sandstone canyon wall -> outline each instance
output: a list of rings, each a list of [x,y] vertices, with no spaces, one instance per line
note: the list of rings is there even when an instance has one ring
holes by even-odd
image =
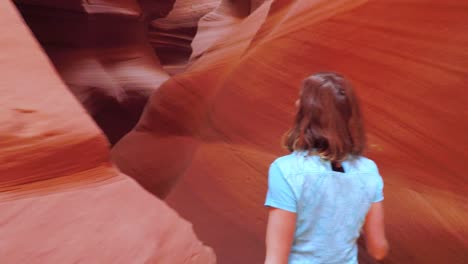
[[[148,193],[133,180],[113,167],[109,159],[109,146],[105,138],[80,104],[67,89],[11,2],[0,1],[0,22],[1,26],[0,45],[0,110],[0,263],[157,263],[216,263],[213,251],[202,244],[194,234],[191,224],[184,220],[163,202]]]
[[[394,1],[356,0],[209,1],[72,1],[64,7],[56,1],[16,1],[26,20],[67,85],[114,144],[110,157],[122,172],[132,177],[145,189],[161,198],[192,223],[199,238],[215,250],[219,264],[261,263],[264,255],[264,240],[267,210],[262,206],[266,190],[268,165],[277,157],[286,153],[279,143],[281,136],[291,125],[299,84],[304,77],[316,71],[338,71],[347,76],[353,83],[361,99],[368,135],[368,148],[366,155],[376,161],[384,178],[387,231],[392,250],[384,263],[467,263],[468,245],[467,177],[463,165],[467,162],[468,100],[461,94],[468,80],[468,18],[468,3],[455,0]],[[93,157],[105,157],[98,153],[86,156],[81,163],[93,167]],[[361,247],[359,263],[374,263]],[[135,89],[141,97],[129,104],[125,103]],[[118,107],[105,109],[106,101],[102,98],[113,101]],[[62,163],[56,166],[70,170],[71,164]],[[107,173],[98,171],[95,177],[108,177]],[[34,156],[34,149],[24,150]],[[56,21],[66,21],[58,27]]]
[[[197,232],[206,243],[213,246],[221,263],[258,263],[262,262],[266,212],[262,207],[266,190],[266,176],[269,163],[284,152],[278,141],[291,124],[300,81],[310,73],[327,70],[342,72],[351,79],[360,95],[367,124],[369,146],[366,155],[377,161],[385,181],[387,232],[393,249],[385,263],[465,263],[467,259],[467,178],[463,171],[467,156],[467,100],[461,95],[468,78],[467,32],[466,3],[455,1],[265,1],[251,13],[243,15],[241,3],[234,9],[231,1],[223,1],[219,7],[200,20],[198,32],[192,43],[192,63],[185,72],[164,83],[152,96],[135,130],[124,137],[112,150],[113,159],[122,169],[154,193],[163,197],[173,188],[166,200],[183,215],[192,221]],[[372,263],[362,249],[360,259],[362,263]]]

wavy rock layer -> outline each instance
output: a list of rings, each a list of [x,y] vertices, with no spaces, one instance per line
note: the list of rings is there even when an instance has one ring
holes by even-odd
[[[148,17],[154,19],[166,16],[173,7],[173,1],[160,1],[152,3],[141,1],[141,6],[138,1],[69,1],[61,3],[42,1],[23,0],[17,2],[18,7],[29,26],[54,64],[58,72],[69,88],[80,101],[107,136],[112,144],[116,143],[120,138],[131,130],[137,122],[151,93],[169,78],[169,74],[163,69],[150,44],[147,34],[147,27],[149,23],[143,18]]]
[[[163,202],[146,192],[130,178],[113,168],[109,160],[108,143],[84,110],[58,77],[37,43],[25,26],[13,4],[7,1],[0,1],[0,23],[2,27],[0,41],[2,50],[0,64],[2,75],[0,82],[0,172],[0,237],[0,254],[2,263],[73,263],[77,262],[96,263],[215,263],[214,253],[197,239],[189,223],[181,218]]]
[[[464,172],[467,145],[466,100],[461,91],[468,80],[468,61],[466,29],[468,4],[453,0],[403,1],[358,1],[352,0],[330,1],[321,0],[313,1],[292,0],[288,1],[265,1],[250,14],[251,6],[242,2],[223,1],[217,8],[202,18],[192,44],[194,60],[186,72],[167,81],[152,96],[135,130],[126,135],[113,149],[112,157],[122,170],[136,179],[147,189],[162,197],[169,195],[168,202],[193,223],[196,231],[203,240],[214,247],[221,263],[260,263],[263,257],[266,210],[262,206],[266,189],[267,166],[279,155],[286,154],[279,146],[279,139],[291,123],[300,80],[313,72],[329,70],[342,72],[353,82],[361,98],[369,137],[368,156],[377,161],[385,181],[387,231],[393,250],[385,263],[466,263],[468,246],[467,203],[466,193],[467,177]],[[373,263],[362,249],[359,263]]]
[[[262,207],[266,188],[266,174],[269,163],[284,152],[278,140],[291,123],[300,80],[313,72],[328,70],[343,72],[353,82],[361,98],[369,136],[368,156],[377,161],[385,181],[387,231],[393,249],[386,263],[466,263],[468,250],[467,178],[463,172],[468,146],[466,137],[467,101],[461,92],[468,78],[467,4],[457,0],[397,1],[358,0],[298,0],[192,1],[16,0],[26,21],[50,57],[64,81],[113,143],[130,131],[140,116],[144,103],[148,103],[136,127],[114,146],[111,157],[118,167],[155,195],[167,198],[168,203],[192,222],[198,235],[216,250],[221,263],[262,263],[267,210]],[[110,165],[106,141],[52,71],[9,3],[0,4],[3,39],[1,104],[6,110],[0,116],[0,182],[2,219],[9,219],[0,228],[0,253],[9,262],[70,262],[84,256],[99,262],[154,262],[158,263],[213,262],[213,255],[197,241],[186,222]],[[373,263],[362,249],[359,263]],[[182,73],[170,79],[169,73]],[[19,254],[18,247],[29,251]]]
[[[185,67],[192,53],[192,49],[191,44],[194,37],[197,32],[198,24],[200,19],[220,4],[221,0],[206,0],[202,1],[176,1],[170,13],[166,17],[153,20],[149,25],[148,34],[149,40],[155,51],[162,63],[164,69],[171,74],[179,73],[185,70]]]

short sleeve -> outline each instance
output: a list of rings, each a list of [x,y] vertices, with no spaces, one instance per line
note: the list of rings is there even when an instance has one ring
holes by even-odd
[[[268,206],[296,213],[296,199],[292,188],[285,178],[281,171],[276,163],[273,163],[270,167],[269,171],[268,180],[268,191],[266,197],[265,206]]]
[[[376,181],[376,185],[375,194],[374,198],[372,202],[380,202],[385,199],[384,198],[383,190],[384,184],[382,177],[381,177],[376,164],[374,163],[373,162],[373,166],[375,166],[375,171],[377,174]]]

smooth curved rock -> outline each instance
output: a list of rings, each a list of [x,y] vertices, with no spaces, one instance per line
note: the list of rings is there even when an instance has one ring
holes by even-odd
[[[263,260],[266,210],[262,208],[266,187],[267,166],[274,158],[285,153],[278,142],[291,123],[300,80],[313,72],[330,70],[341,72],[350,78],[361,97],[369,138],[368,156],[377,161],[385,181],[387,231],[392,249],[386,263],[463,263],[467,261],[468,237],[466,188],[467,178],[463,173],[467,147],[466,100],[461,93],[467,80],[468,61],[465,11],[468,4],[453,0],[441,0],[396,2],[343,0],[339,1],[266,1],[251,14],[235,16],[218,8],[200,20],[198,32],[192,43],[194,62],[187,71],[165,83],[152,97],[136,129],[121,140],[112,151],[113,160],[148,189],[163,197],[175,186],[167,199],[170,204],[191,221],[200,237],[215,248],[221,263],[257,263]],[[374,263],[362,249],[359,263]],[[136,149],[136,142],[144,142],[149,147]],[[168,168],[168,153],[175,157]],[[124,153],[137,151],[133,157]]]
[[[171,1],[158,2],[153,4],[142,1],[141,10],[138,1],[101,1],[69,2],[55,6],[47,1],[24,1],[17,1],[20,11],[33,32],[53,62],[55,67],[70,89],[88,111],[113,144],[132,129],[137,122],[151,93],[169,78],[169,74],[163,69],[149,42],[147,30],[149,22],[143,18],[153,19],[167,15],[173,6]]]
[[[23,0],[18,2],[26,19],[48,52],[61,75],[72,88],[81,87],[75,94],[100,123],[93,111],[102,112],[103,99],[110,99],[121,107],[130,87],[152,95],[137,126],[114,147],[111,158],[123,172],[132,176],[146,189],[160,197],[166,197],[169,204],[193,223],[196,233],[217,252],[221,264],[263,262],[266,210],[262,206],[266,189],[266,176],[269,163],[284,152],[278,141],[291,123],[300,80],[312,72],[329,70],[342,72],[352,80],[361,98],[369,136],[368,156],[377,161],[385,181],[387,231],[393,249],[385,263],[466,263],[468,244],[466,177],[463,172],[467,146],[466,101],[461,92],[467,81],[468,62],[466,29],[468,4],[453,0],[399,1],[353,0],[219,1],[217,7],[201,18],[190,19],[175,15],[186,3],[170,1],[73,1]],[[22,261],[14,250],[26,235],[14,239],[12,231],[24,220],[28,227],[21,229],[35,231],[39,239],[43,237],[44,221],[66,227],[51,247],[66,241],[64,234],[76,235],[55,211],[65,210],[71,219],[79,219],[92,230],[116,231],[114,226],[101,226],[90,220],[116,221],[114,211],[94,212],[90,199],[81,199],[81,194],[102,200],[97,209],[128,203],[119,194],[124,193],[130,203],[138,203],[137,208],[149,214],[136,231],[160,238],[164,228],[147,230],[154,211],[142,207],[154,198],[141,191],[134,183],[111,168],[107,159],[106,143],[90,123],[86,116],[73,106],[66,117],[75,116],[72,123],[64,122],[61,110],[74,104],[72,100],[51,94],[41,100],[47,104],[62,103],[44,112],[35,111],[33,100],[17,105],[16,97],[2,97],[8,105],[1,121],[0,146],[3,151],[0,173],[5,218],[13,219],[0,235],[8,238],[11,246],[0,245],[6,256]],[[176,29],[182,24],[198,21],[189,66],[183,73],[171,78],[162,69],[149,43],[146,30],[149,22],[167,15],[171,9],[175,12],[157,26],[168,27],[177,40],[164,42],[159,32],[151,41],[164,49],[171,45],[183,47],[183,54],[175,54],[173,46],[167,58],[168,71],[184,64],[189,50],[187,33]],[[137,100],[138,110],[124,129],[119,128],[121,120],[111,125],[101,125],[114,143],[134,125],[141,109],[141,101]],[[28,12],[41,12],[37,4],[76,12],[51,14],[51,18],[28,17]],[[27,200],[41,201],[49,197],[53,203],[31,204],[44,216],[36,225],[25,220],[33,217]],[[16,76],[13,72],[35,72],[50,69],[31,63],[32,69],[11,67],[5,70],[5,76]],[[51,76],[50,72],[39,72],[34,81],[39,88],[59,81],[41,80],[42,76]],[[7,83],[1,87],[30,87],[30,78],[18,78],[16,86]],[[110,106],[101,120],[111,120],[122,113]],[[45,245],[27,256],[51,256]],[[99,242],[77,241],[91,253]],[[146,250],[136,251],[133,243],[128,252],[139,252],[141,258],[152,258]],[[360,250],[360,263],[373,263],[364,250]],[[60,256],[75,256],[76,252],[60,251],[55,260],[62,262]],[[66,205],[80,203],[84,212],[71,210]],[[96,84],[100,93],[88,93],[87,88]],[[134,219],[123,217],[114,223],[122,225]],[[112,194],[112,198],[97,196],[96,190]],[[33,99],[20,91],[7,94]],[[135,214],[128,205],[118,211]],[[59,116],[56,127],[49,125],[55,116]],[[17,213],[10,203],[24,209]],[[117,241],[125,232],[118,228]],[[25,138],[32,138],[35,145],[31,146]],[[107,251],[99,251],[105,261]],[[197,245],[193,252],[204,251]]]
[[[188,61],[192,53],[191,43],[196,33],[199,20],[205,15],[211,11],[220,4],[221,0],[188,1],[184,0],[175,1],[172,11],[165,17],[154,20],[150,23],[148,31],[149,40],[155,51],[162,63],[164,69],[171,74],[183,72]]]
[[[10,2],[0,1],[0,22],[2,26],[0,67],[2,74],[0,81],[0,179],[0,218],[2,222],[0,229],[0,254],[2,263],[73,263],[77,262],[96,263],[215,263],[215,257],[211,249],[206,247],[196,238],[190,223],[184,220],[163,202],[146,192],[132,179],[116,170],[109,160],[108,143],[86,112],[58,77],[51,64],[20,18],[20,15]]]
[[[237,1],[221,0],[220,4],[211,12],[207,14],[199,21],[197,33],[191,44],[193,51],[191,57],[191,61],[195,60],[204,54],[207,50],[212,48],[217,41],[228,39],[229,34],[236,30],[236,27],[243,21],[241,20],[250,14],[250,1],[248,0]],[[252,23],[257,24],[263,22],[260,20]]]
[[[227,57],[225,53],[214,52],[201,58],[192,66],[193,70],[174,77],[163,84],[151,97],[139,122],[134,130],[128,134],[113,147],[112,154],[112,159],[123,172],[133,177],[149,191],[162,198],[166,197],[178,178],[184,174],[186,169],[190,166],[192,158],[202,138],[209,137],[213,133],[206,129],[206,119],[210,109],[212,97],[217,89],[217,83],[222,81],[223,71],[230,65],[237,62],[248,46],[249,42],[242,42],[235,46],[226,48],[232,52]],[[269,4],[265,4],[243,22],[244,27],[234,28],[228,25],[227,30],[232,30],[229,34],[236,35],[242,37],[248,36],[253,37],[268,13]],[[198,78],[205,76],[203,80]],[[199,89],[193,89],[198,85]],[[210,72],[207,76],[208,68]]]

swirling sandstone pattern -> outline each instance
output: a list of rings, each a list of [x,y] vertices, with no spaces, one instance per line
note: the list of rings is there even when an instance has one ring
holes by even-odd
[[[0,263],[73,263],[77,262],[92,263],[215,263],[214,253],[197,239],[188,223],[162,202],[146,192],[130,178],[116,170],[109,161],[108,143],[84,110],[59,78],[38,44],[27,29],[12,3],[0,0],[0,22],[2,29],[0,39],[0,67],[2,75],[0,82],[0,179]]]
[[[20,0],[16,2],[24,18],[52,61],[55,67],[68,87],[84,106],[113,144],[132,129],[138,120],[150,94],[169,78],[169,74],[163,69],[149,42],[147,34],[148,19],[154,19],[166,16],[173,7],[173,1],[142,2],[134,1],[67,1],[60,4],[49,1]]]
[[[468,246],[467,180],[464,164],[467,160],[467,101],[462,92],[468,80],[467,17],[468,3],[453,0],[401,1],[367,1],[363,0],[315,1],[290,0],[286,1],[265,1],[250,14],[241,2],[226,1],[199,21],[199,30],[192,43],[194,61],[186,71],[164,83],[152,96],[135,130],[125,136],[112,151],[113,159],[123,171],[136,178],[145,188],[162,197],[167,196],[172,187],[176,186],[166,200],[191,221],[200,237],[216,250],[220,263],[258,263],[262,262],[266,211],[261,207],[266,189],[266,174],[268,165],[276,156],[286,153],[279,147],[279,139],[291,123],[299,82],[311,72],[329,70],[342,72],[352,80],[361,97],[369,136],[368,156],[377,161],[385,181],[387,231],[393,249],[386,263],[466,263]],[[363,252],[360,263],[373,263]],[[178,185],[173,185],[183,176]]]
[[[273,0],[119,1],[90,0],[84,1],[17,0],[22,14],[52,60],[62,78],[113,143],[121,139],[112,150],[112,159],[120,168],[153,194],[163,198],[183,216],[191,221],[200,238],[215,249],[220,263],[261,263],[263,259],[266,212],[262,205],[266,189],[266,174],[269,163],[284,152],[278,141],[291,123],[300,80],[312,72],[329,70],[342,72],[352,80],[361,98],[369,136],[368,156],[377,161],[385,181],[387,231],[393,249],[385,263],[459,263],[467,263],[468,238],[467,178],[464,165],[467,160],[467,100],[462,93],[468,79],[468,35],[467,20],[468,4],[458,0],[392,1],[364,0]],[[0,229],[0,255],[17,262],[27,262],[32,259],[62,262],[85,255],[100,262],[152,260],[158,263],[179,263],[196,251],[201,263],[211,263],[213,256],[198,243],[184,221],[109,165],[105,141],[47,64],[8,3],[1,2],[1,25],[10,30],[1,44],[2,54],[2,106],[0,138],[2,219],[7,219]],[[185,241],[180,247],[192,248],[176,256],[152,250],[160,245],[163,241],[168,250]],[[129,223],[134,225],[132,240],[124,242]],[[359,263],[374,263],[361,249]],[[139,116],[147,99],[147,105],[136,127],[129,133]],[[68,11],[51,13],[50,8]],[[18,248],[31,250],[20,255]],[[17,74],[32,73],[28,79]],[[72,251],[68,247],[76,244],[80,247]],[[115,252],[125,252],[119,260]],[[17,35],[16,28],[21,28],[21,39]],[[51,237],[46,244],[43,237]]]
[[[221,0],[204,0],[202,1],[176,1],[170,13],[166,17],[153,20],[149,25],[148,34],[150,43],[154,48],[163,65],[163,69],[172,74],[183,72],[192,52],[191,44],[194,37],[197,32],[198,23],[200,19],[220,4]]]

